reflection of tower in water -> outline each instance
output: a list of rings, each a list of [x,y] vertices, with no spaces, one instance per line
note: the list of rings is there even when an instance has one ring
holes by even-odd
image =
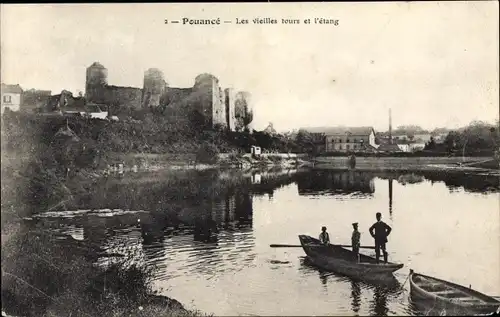
[[[207,208],[201,207],[194,221],[194,237],[196,241],[211,242],[216,242],[219,229],[231,231],[237,229],[252,228],[252,211],[253,205],[251,193],[237,190],[228,193],[222,197],[216,197],[206,204]]]
[[[244,190],[237,188],[219,196],[213,197],[209,201],[205,201],[202,206],[198,206],[194,222],[194,237],[196,249],[191,250],[188,257],[189,269],[192,273],[214,276],[218,272],[217,268],[224,267],[224,271],[236,270],[240,270],[244,268],[247,263],[251,263],[254,259],[256,255],[251,251],[254,247],[254,240],[252,234],[252,196]]]
[[[106,244],[108,236],[107,233],[106,219],[101,217],[93,216],[89,216],[84,219],[83,225],[83,240],[86,245],[90,251],[89,255],[91,260],[98,260],[97,251]]]
[[[164,245],[165,237],[165,230],[167,227],[167,222],[163,215],[160,215],[155,217],[149,218],[144,217],[140,224],[140,229],[141,233],[142,243],[141,242],[143,253],[147,260],[152,260],[164,257],[166,252]]]
[[[252,227],[253,203],[251,194],[247,192],[236,192],[235,197],[235,206],[234,213],[238,221],[239,227]]]

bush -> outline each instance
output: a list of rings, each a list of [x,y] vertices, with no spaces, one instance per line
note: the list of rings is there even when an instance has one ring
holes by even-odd
[[[131,253],[125,254],[124,260],[106,267],[94,265],[91,260],[99,250],[91,249],[79,245],[69,237],[63,240],[43,231],[22,225],[18,232],[11,232],[8,242],[2,243],[2,310],[9,314],[28,316],[124,316],[136,311],[140,305],[145,307],[140,316],[157,316],[154,312],[161,312],[169,316],[195,316],[199,314],[185,310],[181,304],[166,297],[158,296],[152,290],[152,282],[154,267],[136,264],[137,255]]]
[[[219,152],[217,148],[214,144],[208,143],[204,143],[200,148],[197,153],[196,156],[196,162],[198,163],[211,164],[215,164],[217,161]]]

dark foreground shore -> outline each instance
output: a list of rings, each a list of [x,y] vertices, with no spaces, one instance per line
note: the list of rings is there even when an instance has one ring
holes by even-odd
[[[204,313],[189,310],[176,300],[165,296],[155,291],[152,285],[154,269],[134,260],[134,254],[126,254],[105,266],[97,265],[97,260],[104,255],[99,245],[84,246],[70,236],[55,235],[53,232],[30,221],[31,217],[38,213],[51,210],[65,210],[65,203],[85,192],[90,192],[92,187],[98,182],[106,181],[101,170],[81,169],[66,177],[49,168],[31,163],[28,158],[10,159],[2,156],[1,245],[2,284],[1,288],[2,304],[2,316],[139,316],[205,316]]]
[[[97,266],[93,260],[102,255],[98,247],[87,247],[80,245],[69,236],[56,236],[40,228],[19,222],[6,223],[2,220],[2,316],[144,316],[207,316],[201,312],[188,310],[177,300],[157,294],[151,287],[152,269],[139,264],[131,262],[132,254],[127,255],[123,258],[105,267]]]

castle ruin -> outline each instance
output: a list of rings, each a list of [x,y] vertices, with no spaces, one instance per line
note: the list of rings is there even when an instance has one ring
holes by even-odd
[[[108,84],[108,71],[101,63],[95,62],[87,69],[85,98],[89,102],[108,105],[113,109],[131,108],[136,109],[146,109],[163,107],[167,109],[166,113],[187,116],[189,111],[195,110],[206,118],[212,127],[218,126],[233,131],[241,131],[250,125],[253,110],[250,108],[249,93],[245,92],[235,92],[233,88],[223,89],[215,76],[206,73],[198,75],[195,79],[193,87],[189,88],[181,88],[169,87],[161,70],[154,68],[147,69],[144,74],[143,88],[113,86]]]

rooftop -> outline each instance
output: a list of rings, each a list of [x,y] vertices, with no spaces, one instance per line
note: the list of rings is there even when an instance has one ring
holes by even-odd
[[[4,93],[16,93],[21,94],[23,91],[20,85],[16,84],[17,85],[13,85],[3,84],[2,82],[1,87],[1,92]]]
[[[89,67],[95,68],[99,68],[104,69],[105,67],[101,64],[99,62],[95,62]]]
[[[396,145],[398,144],[390,144],[386,143],[388,144],[381,144],[378,148],[377,150],[381,152],[401,152],[401,149]]]
[[[310,133],[321,133],[327,135],[344,135],[348,134],[358,136],[368,136],[374,129],[371,127],[313,127],[309,128],[304,128],[302,129]]]

